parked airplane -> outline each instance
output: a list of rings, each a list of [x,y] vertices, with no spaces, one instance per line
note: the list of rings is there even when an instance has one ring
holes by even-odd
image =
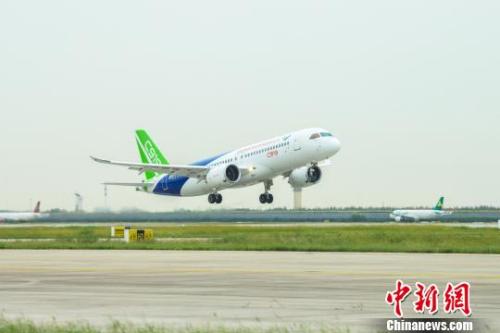
[[[420,221],[425,220],[430,221],[437,220],[443,216],[450,215],[454,212],[448,211],[443,211],[444,197],[441,197],[435,207],[431,210],[396,210],[390,214],[391,218],[398,222],[403,221]]]
[[[292,187],[297,188],[307,187],[318,183],[323,175],[320,166],[329,164],[328,158],[336,154],[341,148],[339,140],[329,132],[320,128],[313,128],[298,131],[250,145],[222,154],[187,165],[174,165],[169,163],[145,130],[136,130],[136,141],[142,163],[118,162],[92,157],[94,161],[106,164],[122,166],[144,173],[146,180],[139,183],[104,183],[108,185],[129,186],[134,187],[139,191],[160,195],[177,196],[198,196],[208,194],[208,200],[210,204],[220,204],[223,198],[219,191],[231,188],[239,188],[263,183],[265,191],[260,195],[259,199],[262,204],[274,202],[273,195],[269,192],[273,183],[273,179],[281,175],[287,177]]]
[[[40,213],[40,201],[38,201],[35,208],[34,208],[33,212],[0,212],[0,222],[9,221],[27,221],[35,219],[46,216],[46,214],[44,214]]]

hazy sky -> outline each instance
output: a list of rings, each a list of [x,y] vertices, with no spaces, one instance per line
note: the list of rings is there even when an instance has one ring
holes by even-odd
[[[500,1],[388,1],[292,1],[288,0],[214,1],[40,1],[2,0],[0,10],[0,209],[31,209],[29,204],[41,198],[44,208],[73,208],[75,190],[83,194],[86,210],[104,205],[102,181],[135,181],[140,179],[133,171],[93,164],[88,156],[92,154],[108,158],[138,161],[133,132],[139,126],[147,129],[172,163],[185,163],[304,127],[321,126],[337,134],[344,147],[325,172],[322,183],[304,191],[304,204],[309,207],[360,205],[432,205],[442,193],[451,205],[500,204],[500,42]],[[114,210],[132,206],[154,211],[182,208],[209,208],[206,198],[168,198],[137,193],[127,188],[109,189],[109,204]],[[259,208],[258,197],[264,187],[224,191],[224,207]],[[275,206],[291,206],[293,197],[289,185],[279,178],[274,188]]]

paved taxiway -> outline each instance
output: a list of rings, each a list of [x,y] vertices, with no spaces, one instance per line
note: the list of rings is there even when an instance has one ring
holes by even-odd
[[[493,326],[500,327],[498,312],[500,308],[500,255],[343,253],[253,252],[97,251],[73,250],[0,250],[0,311],[7,317],[25,316],[37,320],[56,318],[60,320],[88,320],[94,323],[107,323],[111,319],[123,319],[136,322],[171,323],[180,325],[205,323],[246,325],[319,324],[346,326],[364,325],[374,318],[392,317],[392,310],[384,302],[385,293],[393,287],[396,279],[401,278],[408,282],[436,283],[443,291],[447,282],[469,281],[472,285],[472,302],[474,318],[488,318]],[[410,313],[411,301],[406,301],[404,310]]]

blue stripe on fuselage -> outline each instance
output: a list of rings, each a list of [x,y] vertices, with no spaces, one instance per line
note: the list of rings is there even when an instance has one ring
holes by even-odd
[[[155,187],[153,191],[154,194],[174,196],[180,196],[182,188],[190,177],[170,175],[166,175],[162,177]],[[195,162],[190,164],[194,166],[205,166],[212,162],[216,160],[226,154],[221,154],[216,156]]]

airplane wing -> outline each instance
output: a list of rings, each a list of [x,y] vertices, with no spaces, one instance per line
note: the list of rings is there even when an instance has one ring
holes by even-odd
[[[130,168],[129,169],[138,171],[142,173],[146,171],[151,171],[156,172],[162,174],[181,176],[192,178],[205,179],[210,169],[211,168],[203,166],[185,165],[162,165],[154,164],[134,163],[115,161],[107,160],[94,157],[90,157],[96,162],[104,164],[121,166]]]

